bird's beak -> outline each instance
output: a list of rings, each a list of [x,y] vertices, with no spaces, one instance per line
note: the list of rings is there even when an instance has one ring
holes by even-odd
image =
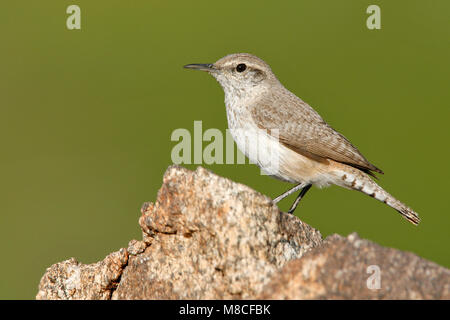
[[[204,71],[209,71],[209,72],[217,70],[214,66],[213,64],[187,64],[189,65],[185,65],[184,68],[189,69],[199,70]]]

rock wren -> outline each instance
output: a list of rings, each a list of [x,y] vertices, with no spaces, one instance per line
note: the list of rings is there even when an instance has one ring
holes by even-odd
[[[297,185],[272,201],[276,203],[291,194],[299,190],[301,191],[288,212],[293,213],[300,201],[312,185],[323,187],[333,184],[346,188],[360,191],[388,205],[396,210],[406,219],[416,225],[420,222],[419,216],[411,209],[381,188],[370,176],[375,177],[374,172],[383,173],[380,169],[373,165],[342,135],[329,126],[315,110],[283,86],[273,73],[269,65],[259,58],[250,54],[241,53],[228,55],[211,64],[188,64],[185,68],[205,71],[212,75],[221,85],[225,93],[225,102],[230,132],[238,147],[252,162],[257,164],[271,176]],[[262,160],[269,154],[276,154],[278,159],[277,166],[266,164]],[[248,152],[248,144],[255,144],[258,139],[258,152]]]

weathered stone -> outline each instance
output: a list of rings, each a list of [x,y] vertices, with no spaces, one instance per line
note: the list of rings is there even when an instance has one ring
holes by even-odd
[[[320,244],[322,240],[320,233],[293,216],[279,211],[269,198],[245,186],[217,176],[201,167],[194,172],[178,167],[170,167],[165,175],[163,186],[159,192],[156,203],[147,205],[139,221],[149,245],[144,253],[130,257],[129,263],[113,296],[114,299],[202,299],[247,298],[254,297],[270,279],[271,275],[288,261],[300,257],[311,248]]]
[[[312,250],[299,259],[289,262],[276,274],[265,288],[259,298],[264,299],[450,299],[450,270],[444,268],[410,253],[390,248],[385,248],[367,240],[360,239],[357,234],[353,233],[346,238],[336,235],[328,237],[322,246]],[[379,276],[379,282],[375,278]]]
[[[131,240],[128,245],[128,246],[127,250],[130,255],[136,255],[141,253],[146,249],[147,245],[144,241]]]
[[[269,198],[245,186],[220,177],[200,167],[194,172],[173,165],[166,171],[163,184],[154,203],[145,203],[139,222],[143,235],[142,241],[131,240],[127,248],[111,254],[102,261],[88,265],[80,264],[73,258],[51,266],[41,279],[36,299],[244,299],[450,299],[450,271],[411,253],[383,247],[352,234],[346,238],[334,234],[323,241],[319,232],[292,215],[279,211]],[[376,275],[367,273],[369,265],[380,270],[380,289],[376,289],[377,282],[370,282]]]
[[[79,299],[98,299],[103,300],[110,299],[113,291],[117,285],[123,270],[127,263],[128,259],[128,252],[124,249],[110,254],[102,261],[89,265],[81,264],[73,258],[64,261],[53,265],[48,269],[40,281],[39,291],[35,299],[42,300]]]

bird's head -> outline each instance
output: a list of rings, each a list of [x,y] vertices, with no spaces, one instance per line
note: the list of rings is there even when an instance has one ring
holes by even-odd
[[[274,82],[278,82],[269,65],[259,58],[253,55],[245,53],[237,53],[228,55],[211,64],[189,64],[184,66],[185,68],[206,71],[216,78],[223,88],[225,92],[225,94],[233,92],[235,94],[249,93],[251,91],[259,91],[268,85]]]

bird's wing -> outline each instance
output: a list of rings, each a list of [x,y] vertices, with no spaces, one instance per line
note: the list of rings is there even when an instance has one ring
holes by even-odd
[[[279,141],[292,150],[305,156],[316,159],[324,158],[347,164],[355,167],[369,174],[373,171],[383,173],[380,169],[373,165],[342,135],[329,126],[310,106],[295,96],[289,96],[286,98],[269,99],[265,100],[263,99],[251,109],[251,114],[254,121],[259,128],[265,130],[269,130],[278,135]]]

